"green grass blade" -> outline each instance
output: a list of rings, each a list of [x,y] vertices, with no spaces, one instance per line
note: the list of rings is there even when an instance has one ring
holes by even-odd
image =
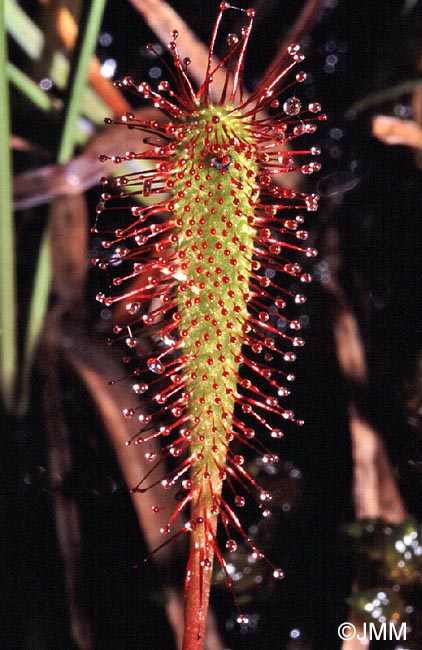
[[[41,330],[42,330],[47,310],[51,279],[50,249],[48,243],[48,232],[46,231],[41,240],[40,248],[35,275],[25,339],[24,353],[21,378],[21,393],[17,412],[18,416],[22,416],[27,411],[29,396],[29,382],[32,365]]]
[[[38,108],[43,111],[48,112],[54,108],[54,103],[46,93],[37,84],[18,68],[9,61],[7,64],[7,72],[10,82],[28,99]]]
[[[61,163],[66,162],[72,157],[78,133],[77,123],[81,108],[82,99],[87,80],[89,63],[95,49],[106,0],[92,0],[90,6],[83,37],[78,39],[79,47],[78,57],[71,75],[68,102],[66,106],[61,140],[56,161]],[[51,284],[51,270],[48,234],[46,234],[42,240],[35,277],[34,288],[30,307],[23,359],[25,377],[29,377],[35,351],[47,309],[49,292]],[[28,400],[28,380],[23,387],[19,410],[21,414],[25,411]]]
[[[418,74],[413,79],[406,79],[395,84],[374,92],[371,92],[355,102],[351,107],[352,110],[359,114],[367,110],[375,108],[387,103],[393,101],[402,96],[413,92],[416,87],[422,85],[422,75]]]
[[[30,58],[37,61],[41,58],[44,45],[44,37],[41,30],[37,27],[18,4],[12,0],[5,0],[3,10],[4,19],[7,29],[16,42],[18,42]]]
[[[4,21],[4,1],[0,0],[0,151],[0,188],[1,204],[0,227],[0,376],[1,388],[4,404],[7,410],[11,410],[13,406],[17,365],[16,334],[17,330],[16,317],[16,295],[15,252],[14,229],[12,203],[12,180],[10,146],[10,116],[9,91],[7,73],[7,40]]]
[[[75,138],[77,122],[81,108],[81,100],[87,80],[89,63],[94,52],[96,45],[106,0],[92,0],[87,21],[84,35],[80,48],[78,60],[75,67],[71,90],[69,94],[69,100],[67,105],[63,131],[58,154],[58,163],[67,162],[72,156],[75,144]]]

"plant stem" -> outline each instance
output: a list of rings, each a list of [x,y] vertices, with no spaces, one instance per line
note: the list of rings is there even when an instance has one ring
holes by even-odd
[[[205,634],[207,617],[209,606],[209,598],[212,576],[212,566],[206,571],[201,564],[201,558],[198,548],[204,545],[204,531],[202,526],[199,526],[197,531],[193,531],[191,539],[191,553],[192,561],[189,568],[190,572],[190,577],[185,595],[185,625],[183,645],[183,650],[203,650],[205,646]],[[215,536],[217,525],[218,514],[208,518],[209,525]],[[208,558],[213,565],[213,558],[214,554],[213,550],[209,549],[208,554]],[[191,517],[195,519],[195,513]],[[199,510],[196,514],[199,515]]]
[[[15,266],[15,247],[12,202],[12,179],[10,147],[10,133],[9,92],[7,74],[7,41],[4,20],[4,2],[0,0],[0,146],[1,150],[0,181],[1,203],[0,234],[0,373],[1,389],[6,410],[11,410],[13,406],[17,360],[16,331],[16,289]]]

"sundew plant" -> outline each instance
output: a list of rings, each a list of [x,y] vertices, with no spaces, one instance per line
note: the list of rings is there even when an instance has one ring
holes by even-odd
[[[243,542],[254,556],[268,562],[276,579],[284,575],[258,548],[242,527],[242,510],[247,499],[254,500],[263,516],[270,514],[271,495],[262,489],[246,468],[245,457],[254,454],[270,465],[279,461],[274,444],[282,437],[285,421],[303,424],[287,404],[296,350],[304,345],[298,320],[292,319],[288,303],[302,305],[307,298],[289,285],[304,286],[312,280],[298,259],[316,256],[316,250],[306,245],[305,214],[317,210],[318,195],[283,188],[283,175],[293,170],[308,174],[320,169],[318,147],[292,147],[293,140],[315,131],[317,122],[325,119],[318,102],[303,107],[296,91],[307,75],[297,67],[304,59],[297,44],[290,45],[285,69],[271,69],[251,95],[245,92],[242,78],[247,47],[254,20],[254,9],[238,9],[223,1],[212,34],[207,66],[201,86],[196,90],[188,77],[189,61],[179,56],[176,31],[171,36],[172,66],[167,66],[168,80],[160,82],[157,89],[128,77],[118,84],[150,102],[163,113],[161,119],[144,121],[127,112],[118,120],[106,119],[143,132],[150,147],[145,153],[123,152],[111,159],[117,164],[138,161],[141,169],[104,182],[95,231],[101,232],[105,252],[94,262],[112,277],[110,295],[98,294],[97,299],[107,306],[122,303],[124,316],[113,328],[113,338],[125,348],[124,359],[134,387],[123,416],[139,419],[139,431],[127,444],[137,443],[152,467],[132,490],[141,493],[161,483],[163,489],[177,488],[176,506],[161,531],[165,545],[186,532],[191,536],[185,583],[185,625],[184,650],[203,649],[213,561],[219,562],[231,587],[225,556]],[[225,11],[241,11],[245,22],[240,34],[227,34],[228,53],[218,62],[213,53]],[[156,437],[163,441],[159,453],[150,451],[147,444]],[[214,77],[225,74],[221,93],[213,90]],[[151,344],[151,353],[145,357],[138,343],[147,339]],[[238,623],[247,622],[238,606]],[[185,524],[175,524],[183,513]]]

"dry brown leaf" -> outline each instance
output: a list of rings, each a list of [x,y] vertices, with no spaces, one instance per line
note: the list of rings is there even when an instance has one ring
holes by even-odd
[[[372,127],[373,136],[388,145],[403,145],[418,149],[422,149],[422,128],[416,121],[410,120],[406,120],[389,116],[379,115],[373,118]]]
[[[118,89],[114,85],[112,81],[102,76],[100,63],[96,57],[92,57],[89,65],[88,74],[88,81],[91,86],[109,107],[114,115],[120,115],[130,110],[130,105]],[[67,49],[71,51],[74,46],[78,35],[78,26],[74,18],[67,7],[63,6],[59,6],[55,8],[55,27],[58,35]]]
[[[144,458],[145,451],[158,452],[158,445],[154,440],[142,446],[134,445],[126,446],[126,440],[140,429],[135,419],[127,420],[123,418],[122,411],[128,404],[128,399],[132,392],[130,379],[125,379],[112,386],[108,383],[109,378],[122,376],[121,366],[106,348],[78,335],[64,335],[59,338],[63,356],[84,383],[99,414],[102,419],[110,441],[114,449],[128,488],[138,485],[140,479],[151,469],[151,464]],[[182,585],[177,586],[177,578],[178,568],[185,566],[187,555],[187,539],[184,534],[153,555],[163,574],[167,616],[174,632],[178,649],[182,648],[184,622],[183,597]],[[174,490],[164,490],[160,483],[143,494],[136,493],[132,495],[135,511],[148,548],[152,551],[162,544],[165,539],[160,532],[160,527],[165,527],[176,502]],[[224,646],[219,636],[214,617],[210,615],[207,628],[207,650],[223,650]],[[172,524],[175,532],[183,526],[183,518],[179,515]],[[158,504],[164,509],[152,514],[152,507]],[[156,479],[151,478],[151,483]]]
[[[383,440],[371,425],[358,414],[356,407],[352,404],[349,410],[353,457],[354,461],[354,494],[356,519],[379,518],[386,522],[393,524],[400,524],[405,518],[406,512],[395,481]]]
[[[145,143],[145,134],[138,130],[129,130],[119,125],[112,125],[93,138],[82,154],[63,164],[48,165],[18,174],[14,179],[14,205],[17,210],[29,208],[49,202],[55,198],[70,195],[78,194],[98,184],[101,177],[116,175],[120,167],[111,161],[100,162],[99,157],[102,153],[109,156],[123,155],[128,151],[135,151],[140,153],[150,148],[149,144]],[[137,119],[149,121],[153,119],[160,121],[164,120],[161,112],[151,107],[147,107],[135,112]]]
[[[155,439],[141,446],[133,444],[127,447],[126,441],[140,430],[141,426],[137,418],[125,419],[122,414],[123,409],[134,405],[130,398],[133,394],[132,383],[129,378],[120,381],[114,385],[110,385],[109,381],[121,377],[124,371],[118,362],[103,346],[97,345],[86,339],[75,335],[63,336],[63,353],[68,362],[82,379],[103,422],[108,436],[113,446],[128,488],[136,486],[152,467],[145,457],[146,452],[157,453],[159,447]],[[142,494],[133,493],[133,502],[148,548],[152,551],[162,544],[165,539],[160,532],[160,528],[165,526],[175,504],[175,495],[173,490],[164,490],[160,483]],[[179,553],[186,543],[180,538],[173,543],[165,547],[155,555],[157,560],[161,566],[173,561],[177,549]],[[184,524],[180,516],[175,522],[173,527],[176,532]],[[152,514],[152,506],[158,505],[165,508],[157,513]],[[157,477],[153,475],[148,482],[153,483]]]
[[[85,197],[80,193],[55,200],[52,207],[49,232],[53,278],[52,291],[66,309],[72,308],[82,304],[84,298],[87,269],[88,219],[88,212]]]
[[[163,44],[167,44],[174,29],[181,35],[177,42],[181,59],[188,57],[191,61],[189,68],[189,74],[199,86],[203,81],[208,61],[208,47],[204,45],[172,7],[162,0],[130,0],[132,5],[137,9],[151,29]],[[226,77],[226,69],[220,69],[214,76],[211,89],[211,97],[221,97]],[[215,56],[213,60],[215,67],[219,62]]]

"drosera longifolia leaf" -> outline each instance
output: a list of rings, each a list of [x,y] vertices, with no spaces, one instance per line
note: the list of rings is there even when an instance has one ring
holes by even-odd
[[[317,101],[303,107],[295,88],[307,78],[300,70],[282,93],[287,74],[304,59],[298,44],[288,46],[288,61],[283,70],[272,70],[249,96],[244,91],[242,78],[244,59],[255,11],[238,9],[223,2],[214,28],[203,82],[195,92],[187,74],[189,62],[181,58],[175,29],[169,45],[173,60],[171,81],[161,80],[157,89],[126,76],[119,85],[151,102],[167,116],[167,122],[139,120],[131,112],[106,123],[120,123],[143,132],[151,148],[146,152],[127,151],[110,157],[116,165],[139,160],[145,165],[140,171],[103,181],[105,187],[97,207],[96,235],[101,231],[104,252],[92,261],[110,274],[110,294],[100,292],[96,299],[107,308],[120,305],[119,322],[113,326],[113,338],[122,343],[128,377],[133,376],[133,398],[122,412],[126,419],[140,422],[137,432],[128,443],[142,446],[159,437],[164,442],[157,457],[145,452],[152,468],[132,488],[142,495],[159,485],[165,490],[180,485],[178,502],[162,529],[163,547],[187,531],[191,537],[185,589],[185,650],[202,650],[213,562],[215,555],[231,582],[217,536],[217,525],[220,520],[228,536],[228,549],[235,548],[235,539],[245,544],[256,558],[265,560],[277,579],[284,575],[244,532],[240,517],[247,498],[259,509],[272,498],[243,467],[244,457],[237,451],[240,444],[267,463],[276,464],[279,456],[268,448],[265,438],[275,441],[282,437],[281,422],[303,423],[280,401],[289,394],[288,384],[295,378],[288,367],[305,341],[297,334],[302,325],[284,310],[289,302],[300,306],[307,300],[298,287],[312,281],[309,273],[288,254],[315,257],[317,251],[306,244],[308,233],[303,229],[304,213],[317,210],[318,195],[279,187],[272,177],[296,170],[308,176],[321,167],[313,158],[320,153],[317,147],[289,149],[292,141],[315,132],[317,123],[326,119]],[[229,9],[243,12],[245,23],[239,35],[228,34],[229,52],[221,62],[214,60],[214,45],[221,18]],[[214,75],[225,66],[227,71],[218,101],[213,90]],[[138,347],[146,335],[151,339],[153,351],[145,359]],[[181,528],[173,524],[189,507],[190,513]],[[239,609],[238,623],[247,623]]]

